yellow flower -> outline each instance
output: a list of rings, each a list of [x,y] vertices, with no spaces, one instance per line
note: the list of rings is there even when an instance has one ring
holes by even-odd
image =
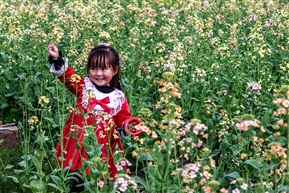
[[[48,98],[45,96],[40,96],[38,102],[41,106],[45,106],[44,105],[49,103],[50,102],[49,98]]]
[[[104,38],[106,40],[112,39],[111,38],[108,32],[102,31],[99,36],[100,38]]]
[[[133,157],[137,157],[138,153],[137,155],[136,151],[133,151],[132,154]]]
[[[246,158],[247,156],[247,154],[245,153],[241,153],[241,158],[242,160]]]
[[[152,131],[152,138],[157,138],[159,136],[155,133],[157,132]]]
[[[30,125],[35,124],[40,120],[37,119],[39,118],[35,116],[31,116],[28,120],[28,124]]]

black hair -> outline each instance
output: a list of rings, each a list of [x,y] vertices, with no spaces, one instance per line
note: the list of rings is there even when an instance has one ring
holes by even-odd
[[[88,56],[87,69],[88,72],[91,67],[110,67],[115,71],[118,67],[118,72],[113,76],[111,81],[110,82],[110,86],[114,87],[120,90],[121,90],[120,79],[120,61],[118,52],[112,47],[108,45],[98,45],[92,49]]]

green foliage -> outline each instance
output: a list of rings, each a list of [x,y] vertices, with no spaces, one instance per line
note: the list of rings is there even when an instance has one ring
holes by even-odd
[[[288,191],[288,148],[288,125],[287,86],[279,87],[288,84],[288,70],[289,66],[288,43],[289,34],[288,27],[289,11],[287,1],[217,1],[161,0],[156,2],[142,1],[18,1],[0,2],[0,120],[5,123],[16,122],[19,129],[19,151],[0,149],[1,171],[1,190],[13,192],[68,192],[71,180],[77,175],[84,180],[85,192],[116,192],[120,187],[114,187],[119,181],[111,181],[103,185],[101,179],[108,177],[102,172],[107,169],[97,158],[100,152],[95,138],[87,138],[85,144],[90,160],[86,162],[80,174],[59,168],[55,162],[55,147],[68,114],[75,104],[74,98],[49,70],[47,47],[52,40],[69,60],[69,64],[81,75],[86,76],[85,63],[90,49],[99,42],[111,42],[121,55],[121,75],[122,89],[126,94],[133,115],[138,115],[145,122],[144,132],[141,136],[133,138],[129,136],[122,138],[126,157],[132,163],[130,177],[120,171],[119,179],[128,181],[130,185],[126,192],[187,192],[232,191],[237,189],[243,192],[269,192]],[[90,178],[85,173],[85,168],[92,168]],[[120,161],[122,156],[116,155],[116,161]],[[134,181],[139,186],[134,191]],[[10,162],[6,157],[13,158]]]

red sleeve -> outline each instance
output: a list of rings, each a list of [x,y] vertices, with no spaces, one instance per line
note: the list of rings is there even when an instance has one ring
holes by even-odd
[[[84,79],[80,76],[76,74],[74,70],[70,67],[68,66],[67,70],[61,75],[58,77],[60,81],[64,83],[67,89],[71,92],[76,95],[82,90],[82,86],[84,85]]]
[[[118,128],[122,127],[123,122],[124,122],[131,117],[130,110],[127,100],[125,98],[125,100],[120,111],[116,114],[116,118],[115,121]]]

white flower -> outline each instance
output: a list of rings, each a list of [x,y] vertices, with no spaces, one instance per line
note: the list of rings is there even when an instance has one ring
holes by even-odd
[[[241,187],[243,190],[247,190],[248,186],[248,184],[244,183],[241,185]]]
[[[240,193],[240,190],[238,188],[234,188],[236,189],[232,190],[232,193]]]

